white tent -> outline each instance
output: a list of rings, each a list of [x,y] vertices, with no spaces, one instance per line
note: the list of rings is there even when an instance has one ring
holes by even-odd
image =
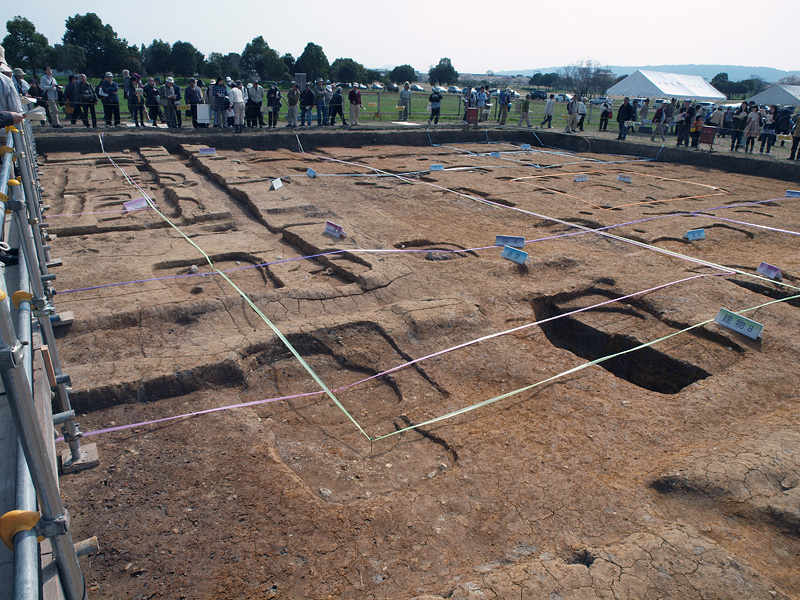
[[[762,92],[748,99],[759,104],[789,106],[800,107],[800,86],[775,84],[771,86]]]
[[[638,70],[607,90],[608,95],[636,97],[663,98],[685,100],[724,101],[727,97],[717,90],[700,76],[686,75],[653,71]]]

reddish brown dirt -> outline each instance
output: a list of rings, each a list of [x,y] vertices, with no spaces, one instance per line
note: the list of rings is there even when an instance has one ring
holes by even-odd
[[[712,323],[443,421],[371,442],[328,397],[318,393],[95,436],[102,466],[60,480],[76,540],[97,534],[102,551],[82,561],[92,598],[798,598],[800,447],[797,400],[798,301],[772,304],[746,315],[765,325],[763,338],[755,342]],[[417,358],[498,332],[697,275],[705,276],[464,347],[335,394],[368,436],[375,438],[531,385],[598,358],[662,338],[714,317],[720,307],[739,311],[800,292],[753,276],[761,260],[781,267],[788,285],[800,286],[798,236],[683,212],[762,200],[775,202],[717,210],[717,217],[800,232],[798,200],[783,198],[787,182],[611,156],[540,152],[514,154],[510,144],[433,147],[322,148],[314,154],[242,151],[200,157],[189,145],[181,155],[150,147],[113,156],[180,229],[223,270],[268,264],[227,274],[291,343],[328,387],[337,389]],[[178,232],[151,211],[52,217],[53,254],[65,262],[58,272],[56,307],[74,312],[75,324],[61,331],[60,348],[85,432],[251,401],[316,392],[321,389],[263,320]],[[112,211],[139,195],[102,154],[58,154],[45,157],[42,179],[52,215]],[[524,268],[500,257],[496,234],[525,236],[530,259]],[[411,175],[411,182],[317,157],[322,155],[400,174],[443,163],[447,171]],[[607,230],[622,240],[579,231],[536,214],[591,228],[667,216]],[[344,227],[348,237],[337,240],[322,233],[327,219]],[[685,231],[705,227],[705,241],[683,241]],[[67,293],[71,290],[129,281],[138,283]],[[739,270],[729,274],[686,257]],[[283,188],[271,191],[269,180],[283,176]],[[338,249],[340,254],[289,261]],[[365,253],[360,249],[424,251]]]

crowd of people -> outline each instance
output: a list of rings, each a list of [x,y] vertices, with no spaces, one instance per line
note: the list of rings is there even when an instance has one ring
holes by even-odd
[[[97,128],[97,103],[103,107],[102,118],[108,128],[121,125],[121,101],[125,101],[134,127],[158,126],[159,122],[170,128],[182,128],[184,117],[196,128],[216,127],[242,134],[245,129],[278,128],[282,107],[286,106],[286,127],[311,127],[315,111],[317,127],[335,126],[338,118],[343,125],[357,125],[363,108],[359,84],[334,84],[319,78],[300,87],[297,83],[284,95],[273,82],[266,90],[258,83],[219,77],[205,84],[198,78],[191,78],[183,90],[172,78],[149,77],[146,81],[138,74],[123,70],[121,83],[115,82],[112,72],[107,72],[99,84],[91,86],[85,74],[70,75],[63,89],[48,66],[39,80],[27,78],[23,68],[10,68],[0,45],[0,112],[22,114],[22,102],[43,107],[47,122],[56,130],[63,127],[59,113],[62,106],[69,124]],[[676,145],[698,148],[703,126],[713,126],[719,138],[731,137],[731,152],[754,153],[758,140],[760,153],[770,154],[779,134],[792,134],[790,160],[800,160],[800,119],[787,107],[761,107],[752,102],[709,110],[705,104],[684,100],[658,101],[652,114],[649,99],[631,101],[626,96],[615,114],[619,129],[617,139],[624,140],[637,123],[649,127],[652,141],[666,141],[668,135],[676,135]],[[479,123],[488,120],[493,97],[487,87],[468,87],[461,92],[464,108],[463,121]],[[567,102],[565,134],[584,131],[587,115],[587,98],[574,96]],[[496,120],[504,126],[517,95],[509,88],[496,92]],[[409,82],[405,82],[397,98],[398,120],[409,120],[411,95]],[[434,89],[430,95],[428,124],[438,125],[443,95]],[[520,101],[518,126],[531,127],[531,93]],[[544,105],[541,127],[553,128],[555,94],[550,94]],[[599,130],[606,131],[614,112],[607,101],[601,108]],[[349,122],[345,119],[343,86],[348,88]],[[199,107],[207,105],[207,118],[198,118]],[[5,115],[3,122],[12,122],[16,118]]]

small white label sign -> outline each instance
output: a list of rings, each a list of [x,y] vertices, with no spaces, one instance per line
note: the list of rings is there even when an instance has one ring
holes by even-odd
[[[617,180],[622,181],[620,182],[631,183],[633,178],[629,175],[620,174],[619,176],[618,174]]]
[[[726,309],[721,308],[715,318],[715,322],[723,326],[755,340],[762,336],[763,329],[763,325],[752,320],[741,316]]]
[[[148,203],[146,198],[142,197],[124,203],[123,206],[125,211],[128,212],[136,210],[140,210],[148,207]]]
[[[756,272],[768,278],[779,281],[782,281],[782,274],[780,268],[774,266],[764,262],[761,262]]]
[[[202,155],[215,155],[216,153],[216,149],[214,148],[200,148],[199,150],[199,154]]]
[[[589,176],[585,174],[580,174],[582,175],[577,175],[574,177],[574,181],[577,182],[584,182],[589,180]]]
[[[283,187],[283,185],[281,179],[273,179],[275,180],[271,180],[271,188],[272,190],[276,190],[282,187]]]
[[[528,258],[528,253],[521,250],[516,249],[509,246],[504,246],[501,256],[506,259],[519,264],[525,264]]]
[[[338,239],[345,235],[342,227],[334,223],[327,221],[324,233],[328,235],[332,236]]]
[[[495,243],[496,246],[507,246],[515,248],[524,248],[525,244],[525,238],[521,236],[515,236],[497,235]]]

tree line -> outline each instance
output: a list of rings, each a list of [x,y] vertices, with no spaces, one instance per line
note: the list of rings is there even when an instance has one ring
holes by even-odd
[[[281,54],[270,46],[262,35],[246,44],[242,52],[224,54],[212,51],[207,57],[189,42],[177,41],[171,44],[159,39],[147,46],[130,44],[93,12],[66,18],[62,43],[50,45],[47,37],[36,31],[35,25],[25,17],[17,16],[6,23],[7,33],[3,41],[7,62],[36,76],[48,66],[63,72],[84,72],[90,77],[99,77],[108,71],[119,73],[124,69],[144,75],[167,74],[183,77],[198,75],[210,78],[222,75],[238,79],[249,79],[256,77],[261,80],[276,81],[292,80],[295,73],[306,73],[309,82],[319,77],[346,82],[370,82],[385,81],[396,83],[415,80],[415,70],[409,65],[399,65],[386,75],[368,68],[351,58],[337,58],[330,64],[321,46],[310,41],[297,59],[290,53]],[[457,83],[459,75],[447,57],[429,70],[429,80],[434,84]]]

